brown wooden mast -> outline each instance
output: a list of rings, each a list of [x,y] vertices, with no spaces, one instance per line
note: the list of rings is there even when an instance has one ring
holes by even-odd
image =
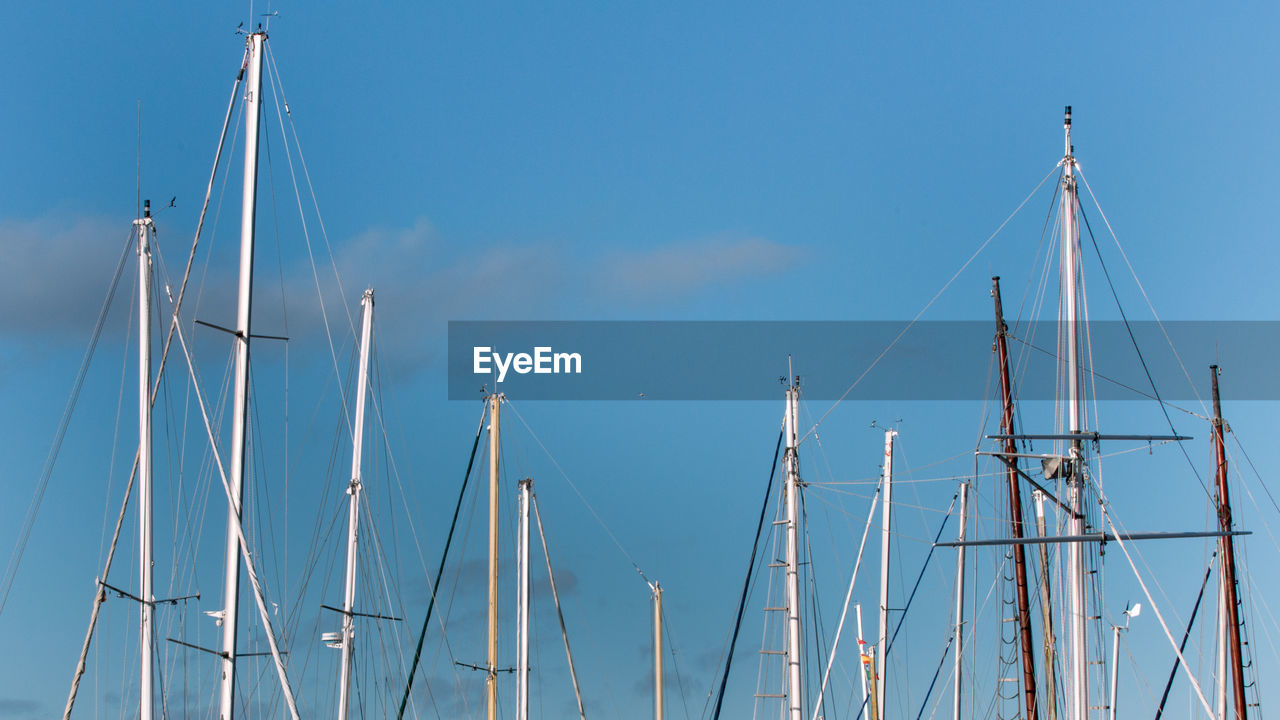
[[[1023,515],[1018,474],[1013,422],[1013,405],[1006,336],[1007,328],[1003,317],[999,277],[992,277],[996,324],[996,349],[998,358],[1003,408],[1001,426],[1005,435],[1004,448],[1010,510],[1012,537],[1016,540],[1024,537]],[[1026,720],[1037,720],[1037,686],[1031,630],[1025,552],[1024,545],[1016,544],[1011,548],[1014,555],[1017,592],[1017,604],[1026,713]]]
[[[1247,714],[1241,645],[1240,624],[1233,537],[1228,534],[1220,539],[1222,551],[1222,580],[1225,590],[1227,618],[1228,646],[1235,711],[1234,718],[1245,720]],[[1221,412],[1218,383],[1218,366],[1212,364],[1211,370],[1213,410],[1214,408],[1213,432],[1216,467],[1217,497],[1217,512],[1220,530],[1225,533],[1232,532],[1233,526],[1228,487],[1225,442],[1225,424]]]

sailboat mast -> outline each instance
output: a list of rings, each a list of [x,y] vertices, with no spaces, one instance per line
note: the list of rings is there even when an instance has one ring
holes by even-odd
[[[1068,430],[1073,436],[1081,432],[1081,391],[1079,377],[1079,337],[1077,295],[1079,270],[1077,266],[1077,250],[1075,161],[1071,139],[1071,107],[1067,106],[1064,119],[1065,152],[1062,177],[1060,286],[1062,293],[1062,316],[1065,327],[1067,363],[1067,404]],[[1086,720],[1088,713],[1087,613],[1084,586],[1084,544],[1078,540],[1068,544],[1069,608],[1069,626],[1071,693],[1070,720]],[[1067,480],[1068,505],[1071,511],[1068,523],[1068,534],[1078,536],[1084,533],[1083,515],[1084,495],[1083,475],[1081,466],[1082,444],[1078,436],[1071,439],[1069,468]]]
[[[1228,663],[1229,628],[1227,607],[1226,584],[1223,578],[1225,574],[1224,565],[1220,565],[1217,591],[1218,601],[1216,617],[1217,633],[1214,680],[1214,720],[1228,720],[1228,710],[1229,706],[1227,688],[1229,676]]]
[[[1238,593],[1233,536],[1224,534],[1221,539],[1222,549],[1222,580],[1227,617],[1227,631],[1232,678],[1232,691],[1236,720],[1245,720],[1247,716],[1241,645]],[[1229,496],[1225,444],[1225,423],[1222,417],[1218,384],[1218,368],[1215,364],[1211,367],[1213,404],[1214,410],[1213,431],[1216,460],[1216,475],[1220,532],[1229,533],[1234,528]]]
[[[242,208],[240,264],[235,342],[235,384],[234,388],[230,472],[231,505],[228,509],[228,526],[225,557],[224,602],[222,613],[222,667],[219,697],[219,720],[234,720],[234,696],[237,652],[238,598],[240,575],[240,549],[237,529],[242,516],[247,424],[249,373],[250,312],[252,297],[253,253],[256,212],[256,191],[261,90],[262,58],[266,34],[258,31],[247,37],[248,84],[245,96],[244,115],[246,119]]]
[[[346,720],[349,715],[351,666],[354,649],[354,618],[353,611],[355,596],[359,509],[362,486],[361,472],[370,347],[374,302],[373,289],[367,289],[362,298],[362,326],[353,433],[353,447],[351,477],[348,488],[349,502],[346,572],[342,621],[341,660],[338,712],[338,720]]]
[[[991,278],[996,322],[996,347],[1001,387],[1002,411],[1001,432],[1007,436],[1004,445],[1006,474],[1012,538],[1018,540],[1024,537],[1024,523],[1016,454],[1017,449],[1014,439],[1013,402],[1007,341],[1007,327],[1003,315],[999,276]],[[1037,687],[1033,653],[1025,549],[1023,544],[1015,544],[1012,548],[1015,564],[1016,593],[1023,677],[1023,688],[1027,720],[1037,720]]]
[[[1045,707],[1048,720],[1057,720],[1057,702],[1054,660],[1056,652],[1052,613],[1052,599],[1049,582],[1049,562],[1047,544],[1039,543],[1040,569],[1039,586],[1042,627],[1042,639],[1045,676]],[[1044,493],[1035,489],[1033,496],[1036,512],[1037,535],[1042,538],[1047,536],[1044,506]]]
[[[1119,635],[1122,628],[1118,625],[1113,627],[1113,643],[1111,657],[1112,666],[1111,668],[1110,701],[1108,705],[1108,714],[1109,720],[1116,720],[1117,716],[1118,686],[1118,665]]]
[[[955,640],[953,684],[953,720],[961,720],[962,691],[963,628],[965,581],[964,575],[965,561],[965,546],[961,544],[957,548],[956,578],[955,583],[956,596],[955,613]],[[960,519],[959,540],[962,544],[966,540],[967,522],[967,513],[969,482],[960,485]]]
[[[529,511],[532,479],[526,478],[520,481],[518,571],[517,643],[518,647],[517,688],[517,720],[527,720],[529,703],[529,593],[530,589],[529,560]]]
[[[799,483],[797,445],[797,419],[799,384],[794,380],[787,391],[785,475],[786,545],[787,640],[788,692],[788,720],[802,720],[801,667],[801,641],[800,632],[798,562],[798,489]]]
[[[489,399],[490,424],[489,443],[489,498],[488,623],[487,669],[486,686],[487,720],[497,720],[497,625],[498,603],[497,594],[498,574],[498,490],[500,438],[500,412],[501,394],[495,392]]]
[[[152,460],[152,415],[150,399],[151,355],[151,271],[152,263],[150,241],[153,225],[149,200],[145,203],[144,216],[134,222],[137,231],[139,348],[138,365],[139,391],[139,417],[138,484],[140,575],[141,581],[140,602],[140,720],[152,720],[154,700],[153,681],[154,604],[153,583]]]
[[[861,677],[862,692],[864,700],[864,705],[868,704],[871,700],[868,682],[867,666],[869,665],[870,661],[865,641],[863,637],[863,629],[861,604],[855,604],[855,612],[857,627],[857,638],[862,670],[860,673]],[[875,720],[874,715],[869,712],[868,716],[871,720]]]
[[[885,712],[885,693],[887,669],[886,661],[888,640],[888,609],[889,567],[891,544],[891,522],[892,500],[893,450],[894,439],[897,433],[895,430],[885,430],[884,451],[882,525],[879,609],[879,637],[877,645],[875,704],[882,716]]]
[[[662,622],[662,588],[656,581],[652,586],[653,614],[653,634],[655,685],[655,720],[663,720],[664,710],[663,666]]]

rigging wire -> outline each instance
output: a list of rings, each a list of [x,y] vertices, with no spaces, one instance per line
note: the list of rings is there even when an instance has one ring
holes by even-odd
[[[54,442],[47,458],[16,543],[5,570],[3,588],[0,592],[0,614],[2,614],[16,577],[25,550],[70,422],[71,416],[77,404],[89,366],[94,355],[119,283],[134,235],[131,229],[116,267],[115,273],[90,336],[90,340],[78,371],[56,432]]]
[[[916,720],[921,720],[929,704],[929,700],[935,687],[941,671],[950,652],[950,649],[955,640],[956,636],[954,632],[948,639],[946,644],[943,650],[937,667],[929,685],[925,696],[922,702],[920,711],[918,712]],[[949,673],[948,680],[951,676],[951,673]]]
[[[1158,396],[1129,385],[1109,376],[1097,372],[1091,368],[1082,368],[1083,373],[1097,380],[1101,380],[1145,398],[1154,400],[1166,406],[1201,420],[1209,420],[1210,418],[1190,409],[1177,405]],[[1019,337],[1010,332],[1007,337],[1023,346],[1028,350],[1034,351],[1050,357],[1056,357],[1054,353],[1035,344],[1032,340]]]
[[[1102,260],[1101,251],[1092,232],[1087,215],[1080,206],[1080,215],[1084,222],[1094,248],[1099,260],[1099,264],[1102,269],[1118,309],[1131,342],[1137,354],[1145,375],[1151,387],[1152,391],[1172,434],[1177,434],[1174,424],[1166,406],[1160,394],[1145,358],[1142,353],[1135,336],[1131,325],[1120,301],[1117,291],[1105,264]],[[1178,445],[1186,459],[1188,464],[1200,485],[1205,492],[1207,497],[1212,497],[1212,494],[1208,488],[1191,458],[1184,444],[1179,441]],[[1159,324],[1163,333],[1164,331],[1163,324]],[[1175,356],[1177,356],[1176,349],[1174,349]],[[1178,358],[1180,366],[1182,360]]]
[[[669,624],[664,613],[662,625],[666,638],[669,653],[672,659],[673,667],[676,676],[678,688],[680,693],[684,714],[686,720],[690,718],[684,680],[683,676],[679,670],[674,640]]]
[[[213,187],[239,89],[249,57],[246,49],[241,67],[233,84],[202,207],[188,260],[176,300],[166,291],[173,305],[172,318],[159,363],[155,385],[151,393],[152,404],[164,370],[175,331],[178,327],[181,308],[210,201]],[[63,720],[70,716],[84,671],[88,652],[105,594],[98,587],[90,616],[89,626],[73,678]],[[103,578],[109,573],[124,516],[137,470],[137,458],[135,453],[135,458],[109,553],[104,565]],[[38,490],[38,497],[42,497],[55,459],[65,433],[71,410],[75,407],[72,399],[68,404]],[[104,306],[76,382],[73,397],[78,397],[88,363],[100,336],[106,311]],[[129,248],[127,243],[117,267],[109,297],[114,294]],[[3,593],[0,597],[0,613],[2,613],[13,578],[7,576]],[[16,576],[17,565],[11,561]]]
[[[906,616],[916,595],[943,532],[944,532],[951,513],[959,496],[958,490],[952,499],[946,515],[940,524],[938,532],[928,553],[906,602],[901,610],[902,615],[900,616],[892,634],[886,642],[885,651],[885,664],[887,667],[889,655],[894,646],[894,641],[905,623]],[[867,707],[867,701],[864,700],[856,717],[861,718]]]
[[[504,397],[503,402],[512,412],[543,451],[554,466],[615,545],[640,576],[646,585],[651,585],[652,581],[644,572],[633,557],[625,548],[584,495],[573,482],[560,464],[508,399]]]
[[[237,521],[234,528],[238,537],[240,554],[253,590],[253,595],[278,676],[291,717],[298,720],[298,711],[265,604],[263,592],[249,551],[243,523]],[[217,463],[219,477],[230,506],[234,506],[233,497],[227,476],[220,457],[216,451],[217,444],[208,415],[207,407],[197,385],[194,385],[209,444],[214,449],[213,456]],[[190,375],[194,381],[196,375],[194,365],[182,332],[178,326],[177,334]]]
[[[825,630],[819,606],[817,600],[819,592],[816,582],[811,541],[811,537],[808,531],[809,524],[803,484],[799,482],[800,520],[804,526],[804,551],[805,557],[803,562],[807,570],[806,574],[810,600],[811,611],[813,619],[814,631],[811,635],[813,639],[815,658],[821,658],[824,653],[823,640],[825,636]],[[810,698],[813,683],[811,678],[806,681],[804,686],[806,703],[811,703]],[[811,704],[815,709],[815,720],[817,716],[817,711],[824,709],[823,699],[819,698],[819,703]],[[797,476],[799,476],[797,457]],[[808,670],[812,673],[812,667]]]
[[[1189,638],[1209,580],[1212,573],[1214,559],[1217,555],[1216,549],[1210,559],[1203,581],[1192,610],[1181,642],[1178,648],[1179,655],[1185,650]],[[1169,677],[1155,713],[1155,720],[1160,720],[1167,700],[1181,663],[1176,660],[1170,672]]]
[[[1187,662],[1181,649],[1177,646],[1160,610],[1141,576],[1128,551],[1126,544],[1112,519],[1111,513],[1107,512],[1105,503],[1101,507],[1102,518],[1111,526],[1113,536],[1130,565],[1139,584],[1171,645],[1175,647],[1175,653],[1179,662],[1188,670],[1188,678],[1194,691],[1202,706],[1210,716],[1214,714]]]
[[[430,619],[436,603],[438,591],[459,515],[484,428],[488,409],[486,402],[473,444],[456,505],[436,575],[433,584],[427,610],[407,676],[405,690],[397,714],[397,720],[402,720],[420,661],[421,653]]]
[[[747,589],[748,597],[753,596],[761,574],[767,574],[764,593],[765,607],[783,607],[786,602],[785,582],[776,583],[776,572],[763,573],[764,567],[781,566],[777,562],[758,566],[751,578],[751,584]],[[786,523],[782,519],[785,513],[785,484],[779,486],[772,523],[768,535],[770,558],[780,558],[784,556],[785,533],[778,530]],[[760,649],[785,645],[785,622],[771,623],[768,614],[761,626]],[[761,689],[770,687],[770,669],[766,660],[769,653],[760,653],[757,669],[756,688]],[[767,694],[756,693],[753,705],[752,720],[759,717],[761,702]],[[725,645],[722,645],[722,655],[717,661],[717,671],[729,639],[726,635]],[[785,680],[781,671],[777,681],[780,687],[785,687]],[[770,634],[771,629],[776,635],[770,643]],[[714,692],[708,692],[708,705]]]
[[[859,546],[847,593],[832,645],[832,650],[823,676],[819,698],[820,704],[827,688],[831,670],[835,659],[835,652],[839,642],[849,606],[852,598],[853,590],[863,557],[863,553],[881,493],[879,487],[871,501],[867,519]],[[817,720],[816,710],[813,720]]]
[[[549,582],[556,609],[574,691],[577,704],[578,713],[581,720],[586,720],[586,715],[572,654],[566,626],[555,582],[546,538],[537,503],[536,496],[531,494],[532,505],[546,561]]]
[[[1079,175],[1089,193],[1118,249],[1135,282],[1155,319],[1180,366],[1189,385],[1195,394],[1197,400],[1201,403],[1202,409],[1207,414],[1207,408],[1187,370],[1154,306],[1140,280],[1133,266],[1118,239],[1101,206],[1093,192],[1084,174],[1081,170]]]
[[[747,572],[728,649],[725,658],[725,666],[712,716],[713,720],[719,720],[728,678],[745,608],[746,600],[754,571],[760,539],[776,473],[778,460],[782,446],[784,432],[780,430],[776,445],[770,473],[754,539]]]
[[[897,344],[927,311],[946,291],[954,282],[985,249],[1053,174],[1057,169],[1056,165],[1001,223],[979,246],[951,277],[902,329],[898,334],[872,361],[868,366],[820,417],[816,423],[800,438],[797,444],[802,443],[860,383]]]
[[[319,219],[319,209],[305,164],[297,134],[275,63],[273,54],[268,46],[266,52],[269,83],[274,95],[278,87],[275,106],[277,117],[285,143],[286,160],[294,190],[302,231],[327,341],[331,361],[336,373],[338,366],[333,337],[311,243],[310,234],[294,168],[288,137],[283,120],[283,115],[288,113],[291,127],[294,131],[294,140],[308,185],[312,190],[312,199]],[[355,336],[355,324],[345,301],[341,306],[346,314],[350,335]],[[349,433],[353,431],[351,427],[350,412],[344,395],[341,401]],[[321,219],[320,226],[325,245],[331,259],[333,254]],[[338,288],[340,298],[345,295],[339,279]],[[336,264],[332,262],[336,278],[337,274]],[[284,114],[280,113],[283,105]]]

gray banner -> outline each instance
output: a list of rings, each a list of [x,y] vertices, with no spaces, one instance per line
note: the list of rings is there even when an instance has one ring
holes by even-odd
[[[448,324],[448,387],[451,400],[473,399],[496,388],[524,400],[776,400],[790,360],[808,398],[874,400],[977,400],[994,397],[999,388],[994,362],[994,322],[907,321],[841,322],[456,321]],[[1140,400],[1155,397],[1176,401],[1209,397],[1209,364],[1221,365],[1223,399],[1280,400],[1280,382],[1271,368],[1280,348],[1280,323],[1272,321],[1223,321],[1144,323],[1100,321],[1083,325],[1088,391],[1101,400]],[[1039,322],[1010,327],[1010,356],[1020,400],[1052,400],[1063,372],[1054,358],[1060,343],[1057,323]]]

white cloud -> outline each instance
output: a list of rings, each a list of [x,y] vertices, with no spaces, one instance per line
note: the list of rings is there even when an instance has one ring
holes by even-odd
[[[599,290],[607,296],[631,303],[680,300],[709,289],[788,270],[795,264],[800,253],[797,249],[762,238],[718,236],[659,246],[651,249],[613,253],[609,256],[597,276]]]
[[[45,339],[82,338],[91,328],[108,289],[112,274],[131,231],[131,224],[100,217],[71,219],[47,217],[34,220],[0,220],[0,247],[4,248],[5,258],[0,267],[0,335],[35,336]],[[122,278],[121,284],[126,293],[130,286],[129,278]]]
[[[798,249],[757,237],[716,236],[586,256],[554,241],[495,244],[475,251],[440,236],[424,217],[405,228],[374,227],[334,244],[338,280],[322,246],[313,239],[316,267],[314,274],[307,253],[295,253],[283,270],[284,296],[287,300],[287,328],[278,283],[269,282],[275,271],[265,255],[256,270],[254,333],[288,334],[302,357],[328,358],[323,322],[326,315],[339,352],[352,342],[363,289],[375,287],[379,346],[388,371],[409,372],[431,366],[443,352],[445,325],[449,320],[598,318],[648,305],[667,307],[699,294],[789,270],[803,253]],[[83,340],[91,327],[131,225],[103,217],[58,222],[46,220],[0,220],[0,234],[10,260],[0,267],[0,336],[35,342]],[[226,244],[215,251],[219,259],[204,270],[206,239],[184,307],[184,316],[230,327],[234,316],[234,258],[228,258]],[[170,272],[180,272],[186,259],[186,243],[175,234],[164,242]],[[131,256],[117,301],[129,302]],[[128,313],[115,309],[109,333],[121,331]],[[325,305],[316,302],[318,284]]]

